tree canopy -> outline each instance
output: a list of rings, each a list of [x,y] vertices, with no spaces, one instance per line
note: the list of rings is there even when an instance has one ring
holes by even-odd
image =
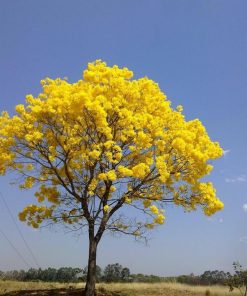
[[[131,80],[133,73],[126,68],[121,69],[117,66],[109,67],[103,62],[99,60],[89,64],[83,75],[83,79],[71,84],[65,79],[54,79],[47,78],[41,81],[43,90],[36,98],[29,94],[26,98],[26,105],[16,105],[16,115],[10,117],[7,112],[3,112],[0,118],[0,171],[2,175],[8,170],[14,170],[23,177],[21,188],[30,188],[35,185],[39,187],[35,194],[38,203],[27,206],[19,216],[22,221],[26,221],[34,227],[38,227],[44,220],[51,219],[55,222],[80,223],[84,219],[92,218],[99,221],[111,217],[115,211],[124,204],[135,206],[150,217],[149,221],[144,223],[146,227],[151,228],[156,224],[162,224],[165,219],[161,201],[172,201],[188,210],[195,210],[197,205],[202,206],[205,214],[209,216],[224,206],[216,196],[212,183],[202,183],[199,179],[211,172],[212,166],[207,161],[221,157],[222,150],[217,142],[212,142],[206,132],[205,128],[198,119],[186,121],[179,105],[174,111],[164,93],[159,89],[158,84],[145,77],[137,80]],[[127,231],[131,226],[127,221],[117,221],[111,225],[112,229],[119,228]]]

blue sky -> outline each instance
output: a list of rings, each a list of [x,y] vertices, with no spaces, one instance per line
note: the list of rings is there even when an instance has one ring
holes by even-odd
[[[247,2],[243,0],[165,0],[85,1],[81,0],[63,1],[1,0],[0,5],[0,109],[12,113],[16,104],[23,103],[26,94],[36,94],[41,90],[39,82],[44,77],[68,77],[71,83],[79,79],[88,62],[101,58],[110,65],[126,66],[135,72],[135,77],[147,76],[158,82],[174,106],[182,104],[187,119],[200,118],[207,128],[209,134],[213,140],[218,140],[227,152],[223,158],[215,162],[215,169],[210,178],[214,183],[219,196],[225,204],[224,210],[210,218],[205,217],[200,211],[184,215],[182,209],[171,206],[166,209],[167,219],[165,224],[153,232],[148,246],[135,242],[129,237],[114,238],[108,235],[104,237],[99,247],[98,265],[118,262],[129,267],[132,272],[152,273],[163,275],[185,274],[193,272],[197,274],[209,269],[231,270],[232,262],[238,260],[247,268],[247,159],[246,155],[247,147],[247,75]],[[87,262],[87,237],[76,237],[63,231],[43,229],[35,231],[15,219],[42,267],[53,266],[85,266]],[[0,177],[0,189],[15,218],[24,205],[32,201],[32,192],[20,192],[18,188],[9,184],[13,177]],[[30,265],[35,266],[30,255],[27,251],[0,197],[0,227]],[[0,233],[0,270],[27,268]]]

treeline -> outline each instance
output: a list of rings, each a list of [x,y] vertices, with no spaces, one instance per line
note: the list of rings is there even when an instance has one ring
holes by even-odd
[[[63,267],[58,269],[53,268],[41,269],[36,269],[32,268],[26,271],[22,270],[19,271],[15,270],[4,272],[0,271],[0,278],[3,280],[29,281],[34,281],[55,282],[77,282],[78,280],[78,276],[82,271],[82,269],[76,268],[67,267]]]
[[[130,269],[119,264],[120,263],[109,264],[103,269],[97,265],[96,274],[97,282],[145,282],[149,283],[160,282],[176,282],[194,285],[226,285],[233,276],[228,272],[220,271],[216,270],[212,271],[206,271],[200,275],[196,275],[192,274],[188,275],[183,275],[175,277],[162,277],[154,275],[136,274],[131,274]],[[22,270],[18,271],[16,270],[4,272],[0,271],[0,279],[5,280],[30,281],[60,282],[80,282],[86,280],[87,272],[87,266],[84,269],[67,267],[63,267],[58,269],[53,268],[41,269],[36,269],[32,268],[26,271]]]
[[[80,282],[86,280],[87,272],[87,267],[83,268],[84,269],[79,268],[63,267],[58,269],[50,267],[46,269],[36,269],[32,268],[26,271],[24,270],[16,271],[18,270],[8,271],[6,272],[0,271],[0,279],[5,280],[28,281],[60,282]],[[96,276],[97,282],[146,282],[150,283],[157,282],[161,282],[166,280],[166,278],[154,275],[136,274],[131,274],[129,267],[124,267],[118,263],[113,264],[109,264],[103,269],[99,266],[96,267]]]
[[[17,271],[17,270],[8,271],[6,272],[0,271],[0,279],[3,280],[29,281],[34,281],[57,282],[78,282],[86,280],[87,272],[87,266],[83,269],[80,268],[62,267],[58,269],[50,267],[46,269],[36,269],[32,268],[26,271],[24,270]],[[129,268],[120,266],[117,262],[116,264],[109,264],[103,269],[97,265],[96,270],[96,277],[98,282],[125,282],[131,281],[131,277]]]
[[[231,276],[232,275],[228,272],[227,272],[216,270],[212,271],[206,271],[202,274],[198,276],[194,275],[195,274],[186,275],[182,275],[175,278],[177,282],[182,283],[193,285],[217,285],[215,284],[221,285],[225,285]]]

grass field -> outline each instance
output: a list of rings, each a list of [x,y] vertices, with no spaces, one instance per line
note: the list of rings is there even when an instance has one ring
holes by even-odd
[[[210,287],[200,286],[192,286],[175,283],[156,283],[152,284],[144,283],[117,283],[103,284],[103,283],[97,285],[98,296],[164,296],[178,296],[182,295],[189,296],[201,296],[205,295],[210,296],[223,296],[227,295],[231,296],[235,296],[239,295],[238,291],[230,292],[227,287],[215,286]],[[0,281],[0,295],[19,296],[27,296],[31,295],[44,296],[67,295],[76,296],[82,295],[83,284],[66,284],[54,283],[32,282],[1,281]]]

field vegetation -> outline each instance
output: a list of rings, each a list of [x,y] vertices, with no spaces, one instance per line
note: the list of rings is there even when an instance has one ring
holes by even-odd
[[[168,283],[162,282],[164,283],[100,283],[96,285],[97,293],[98,296],[175,296],[185,295],[190,296],[223,296],[227,295],[232,296],[240,295],[238,291],[229,292],[229,288],[224,286],[195,286],[178,283]],[[61,295],[70,295],[74,296],[78,295],[82,295],[82,289],[85,283],[57,283],[35,282],[4,281],[0,281],[0,295],[19,296],[27,296],[32,295],[43,296],[54,295],[52,296]]]

